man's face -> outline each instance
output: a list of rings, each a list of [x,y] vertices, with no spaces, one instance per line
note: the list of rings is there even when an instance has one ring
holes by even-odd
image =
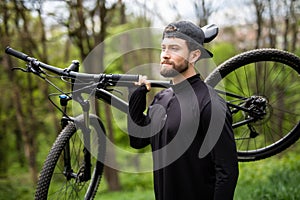
[[[188,63],[189,51],[185,40],[178,38],[164,38],[161,44],[161,48],[160,63],[161,67],[160,74],[165,77],[174,77],[181,73],[185,72],[188,68]]]

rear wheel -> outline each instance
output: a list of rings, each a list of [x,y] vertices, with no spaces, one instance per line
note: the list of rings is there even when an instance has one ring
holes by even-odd
[[[72,200],[79,199],[93,199],[96,194],[101,178],[103,171],[103,161],[105,153],[105,131],[102,122],[97,117],[92,115],[90,118],[91,129],[91,133],[87,135],[77,128],[73,122],[69,122],[59,135],[51,149],[44,164],[39,178],[35,195],[35,199],[68,199]],[[91,166],[84,165],[84,151],[88,151],[92,153],[90,154],[91,161]],[[75,120],[79,126],[83,123],[81,116]],[[83,141],[93,148],[85,148]],[[66,158],[64,154],[69,155],[65,152],[69,152],[70,158]],[[92,176],[87,178],[86,179],[85,174],[89,174]],[[69,168],[65,163],[70,162]],[[91,173],[86,173],[90,169]]]
[[[284,150],[300,138],[300,101],[297,95],[300,90],[300,79],[299,75],[300,69],[300,58],[292,54],[284,51],[273,49],[257,49],[240,54],[226,61],[207,77],[205,81],[215,89],[223,91],[221,95],[228,103],[254,111],[260,112],[248,112],[230,106],[233,116],[234,133],[238,152],[239,161],[253,161],[269,157],[278,153]],[[242,125],[238,123],[250,121]],[[250,122],[253,117],[255,120]]]

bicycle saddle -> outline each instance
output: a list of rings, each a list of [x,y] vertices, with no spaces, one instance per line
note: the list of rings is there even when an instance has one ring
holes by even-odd
[[[214,24],[209,24],[205,26],[204,25],[201,29],[203,30],[205,36],[204,43],[208,43],[214,39],[218,34],[218,30],[219,30],[218,26]]]

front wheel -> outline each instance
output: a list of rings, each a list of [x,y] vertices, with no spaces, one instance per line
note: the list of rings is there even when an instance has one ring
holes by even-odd
[[[299,139],[300,135],[300,101],[297,95],[300,90],[300,79],[299,75],[300,69],[300,59],[295,55],[285,51],[274,49],[258,49],[245,52],[234,57],[225,62],[217,68],[207,77],[205,81],[219,92],[227,102],[231,110],[233,117],[234,132],[237,148],[239,161],[252,161],[266,158],[274,155],[286,149]]]
[[[96,194],[98,186],[99,186],[104,166],[103,161],[105,154],[105,131],[102,123],[96,116],[91,115],[90,119],[91,129],[90,133],[86,134],[81,130],[79,129],[83,122],[83,117],[75,118],[75,122],[69,122],[59,135],[56,140],[49,153],[44,164],[39,178],[35,195],[35,200],[54,199],[56,200],[61,199],[68,199],[72,200],[79,199],[84,199],[88,200],[93,199]],[[86,160],[91,160],[90,165],[86,165]]]

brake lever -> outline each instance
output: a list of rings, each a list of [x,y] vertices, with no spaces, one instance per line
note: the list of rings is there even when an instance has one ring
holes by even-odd
[[[28,70],[24,68],[18,67],[14,67],[10,69],[12,70],[11,71],[19,70],[23,72],[28,72]]]
[[[14,67],[11,69],[12,71],[19,70],[23,72],[29,73],[33,73],[44,79],[44,78],[41,74],[47,75],[46,74],[41,68],[37,67],[33,67],[31,63],[30,63],[26,65],[27,67],[28,68]]]

